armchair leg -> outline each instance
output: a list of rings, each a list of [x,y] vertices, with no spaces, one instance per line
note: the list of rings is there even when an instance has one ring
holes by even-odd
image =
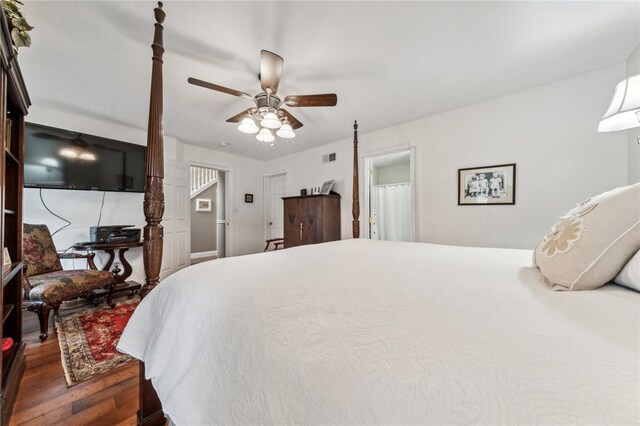
[[[50,307],[43,305],[38,309],[37,313],[39,320],[41,333],[39,337],[43,343],[48,337],[48,327],[50,312]]]
[[[51,310],[51,306],[47,304],[40,301],[34,301],[24,300],[23,303],[23,308],[31,312],[35,312],[37,315],[39,320],[40,328],[41,333],[39,337],[43,343],[48,337],[48,331],[49,315]],[[56,310],[59,306],[59,304],[55,306]]]
[[[116,283],[115,279],[109,287],[109,291],[107,297],[107,305],[111,307],[112,308],[114,308],[116,304],[112,301],[112,297],[117,283]]]

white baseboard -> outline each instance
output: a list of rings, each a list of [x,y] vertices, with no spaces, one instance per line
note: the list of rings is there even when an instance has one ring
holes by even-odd
[[[194,253],[191,253],[191,259],[195,259],[202,258],[217,256],[217,250],[213,251],[210,251]]]

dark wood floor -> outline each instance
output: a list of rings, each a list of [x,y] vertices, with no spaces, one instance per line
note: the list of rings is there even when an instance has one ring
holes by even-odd
[[[55,331],[51,327],[48,340],[44,343],[40,343],[37,332],[27,334],[25,338],[27,345],[27,364],[9,425],[135,425],[138,402],[138,363],[132,363],[69,388],[67,388],[61,363],[59,345]]]

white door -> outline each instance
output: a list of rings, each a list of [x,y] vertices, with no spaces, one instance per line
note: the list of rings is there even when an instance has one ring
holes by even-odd
[[[267,177],[268,196],[266,197],[267,201],[267,239],[277,238],[281,238],[284,236],[283,231],[283,202],[282,197],[286,196],[286,175],[284,173]]]
[[[164,231],[163,257],[160,278],[163,279],[190,264],[190,230],[189,166],[184,163],[168,159],[165,162],[164,192],[165,196],[165,211],[162,223]]]

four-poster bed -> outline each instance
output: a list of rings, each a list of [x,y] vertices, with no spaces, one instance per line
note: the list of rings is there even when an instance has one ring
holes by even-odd
[[[177,424],[256,424],[261,423],[326,424],[479,423],[483,424],[574,423],[623,424],[638,422],[637,328],[621,326],[637,321],[638,294],[620,287],[607,286],[596,292],[552,292],[546,287],[538,270],[531,266],[531,250],[475,248],[359,240],[358,145],[356,122],[354,128],[352,229],[354,239],[207,262],[183,270],[158,283],[162,253],[163,173],[162,98],[163,13],[161,2],[156,10],[146,175],[144,249],[146,281],[142,291],[143,299],[124,332],[117,348],[141,360],[139,425],[164,425],[164,412]]]
[[[145,283],[140,291],[142,299],[158,285],[162,258],[163,232],[161,222],[164,211],[164,196],[163,189],[164,167],[163,100],[163,75],[162,70],[164,49],[163,34],[163,24],[166,16],[162,2],[158,2],[158,7],[154,9],[154,15],[156,20],[152,48],[152,71],[146,157],[146,182],[144,200],[144,213],[147,224],[144,229],[144,239],[143,252],[145,272]],[[140,406],[138,413],[138,423],[147,425],[164,424],[165,420],[160,401],[150,381],[145,378],[144,362],[140,362],[140,384],[139,388]],[[359,238],[360,231],[359,216],[358,146],[357,132],[358,124],[354,121],[353,152],[353,173],[352,230],[353,238]]]

